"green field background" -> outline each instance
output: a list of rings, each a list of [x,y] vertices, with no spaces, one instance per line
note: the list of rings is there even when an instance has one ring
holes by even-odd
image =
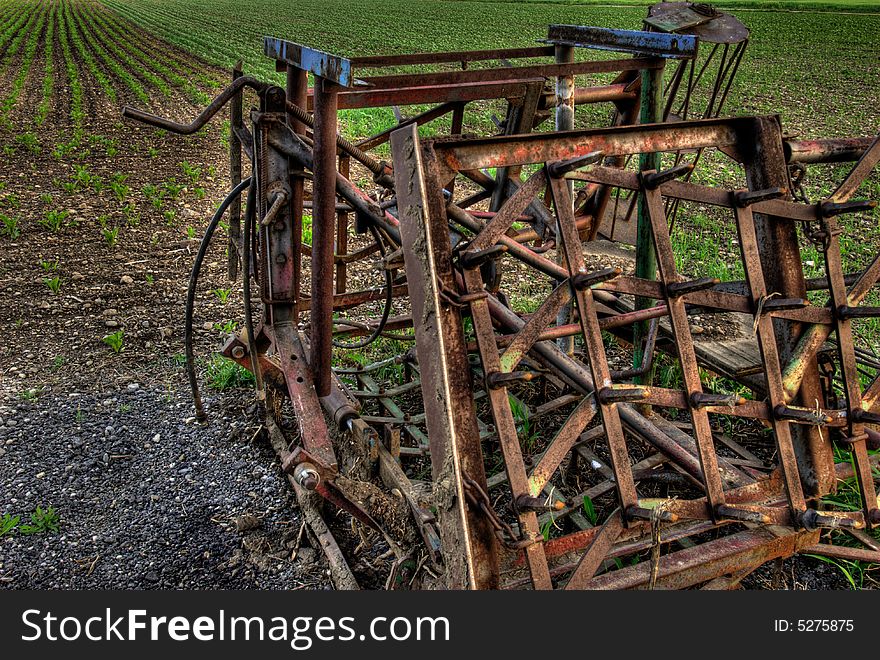
[[[252,0],[245,5],[231,0],[104,0],[107,5],[151,31],[218,64],[229,66],[242,57],[246,71],[265,78],[275,76],[273,63],[262,56],[262,36],[271,35],[297,41],[343,55],[408,52],[430,50],[475,49],[529,45],[546,35],[547,24],[556,22],[638,29],[646,8],[580,4],[455,0],[326,0],[307,2],[288,0]],[[727,110],[735,114],[782,113],[787,128],[809,136],[877,133],[880,128],[880,15],[814,12],[743,11],[739,16],[752,30],[751,42]]]

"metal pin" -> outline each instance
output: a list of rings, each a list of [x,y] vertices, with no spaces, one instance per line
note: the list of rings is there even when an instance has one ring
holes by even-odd
[[[315,490],[320,482],[320,476],[315,466],[308,462],[298,463],[294,470],[293,477],[298,484],[307,490],[311,491]]]

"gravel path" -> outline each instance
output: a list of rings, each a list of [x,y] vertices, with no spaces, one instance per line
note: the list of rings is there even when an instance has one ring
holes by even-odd
[[[250,399],[238,392],[208,398],[210,423],[206,426],[195,424],[186,392],[158,391],[130,384],[121,391],[101,394],[45,395],[36,400],[8,399],[0,409],[0,514],[20,515],[23,523],[38,506],[54,506],[60,517],[60,532],[23,535],[17,530],[0,538],[0,589],[61,589],[330,588],[323,557],[308,545],[295,499],[262,435],[253,410],[243,410],[239,402]]]

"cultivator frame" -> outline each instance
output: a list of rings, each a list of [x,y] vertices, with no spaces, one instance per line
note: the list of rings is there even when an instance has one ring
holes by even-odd
[[[351,465],[340,465],[326,418],[351,438],[363,457],[407,502],[429,558],[449,588],[595,588],[733,586],[760,564],[804,550],[880,559],[880,548],[850,549],[819,543],[820,529],[844,529],[854,534],[880,524],[868,445],[879,437],[864,425],[879,422],[880,379],[861,391],[850,319],[880,314],[880,310],[859,305],[880,277],[880,255],[861,273],[845,276],[841,264],[837,215],[869,209],[873,204],[849,199],[880,158],[880,140],[797,141],[785,138],[777,116],[662,122],[663,67],[668,59],[696,58],[697,38],[680,34],[551,25],[547,45],[505,50],[343,58],[279,39],[265,38],[265,52],[287,76],[286,90],[234,72],[232,85],[186,127],[127,107],[124,115],[180,133],[193,133],[231,100],[230,169],[234,188],[250,190],[244,219],[236,195],[230,199],[230,275],[244,278],[245,330],[226,345],[224,354],[255,372],[259,399],[277,391],[290,399],[299,433],[279,445],[283,465],[296,487],[315,491],[379,534],[397,556],[395,571],[409,558],[374,517],[336,482]],[[684,201],[728,209],[738,230],[746,281],[732,285],[708,278],[684,280],[677,274],[668,213]],[[692,311],[746,314],[753,318],[756,363],[747,382],[759,395],[755,401],[705,390],[699,366],[725,371],[696,351],[687,316]],[[600,230],[614,191],[632,191],[639,205],[635,277],[613,268],[588,268],[583,252]],[[414,327],[415,350],[388,360],[405,364],[408,382],[388,389],[371,377],[378,366],[333,370],[333,343]],[[427,103],[439,104],[355,145],[336,134],[338,110]],[[525,460],[510,401],[532,380],[554,392],[538,412],[553,438],[531,464]],[[791,201],[790,164],[858,160],[857,166],[829,199],[815,204]],[[706,150],[720,150],[742,165],[747,188],[732,190],[690,182],[693,166],[680,159],[661,170],[662,155]],[[768,465],[731,438],[717,438],[709,414],[759,419],[773,430],[777,459]],[[552,285],[551,292],[529,313],[514,310],[504,292],[503,263],[510,258]],[[798,243],[798,227],[823,247],[829,305],[809,305]],[[467,103],[491,99],[508,102],[500,136],[461,137]],[[658,335],[671,338],[685,379],[682,389],[654,387],[649,376]],[[843,377],[843,407],[826,398],[815,357],[832,334]],[[832,491],[838,479],[856,476],[863,507],[861,511],[820,511],[821,497]],[[614,103],[613,127],[573,131],[575,104]],[[349,290],[348,270],[378,253],[386,282],[382,289]],[[607,361],[604,330],[621,334],[636,346],[634,369],[614,372]],[[578,513],[578,501],[614,491],[617,507],[595,526]],[[399,463],[428,454],[431,462],[430,495],[412,483]],[[605,479],[573,497],[568,481],[585,461]],[[353,321],[333,317],[358,305],[386,299],[383,317]],[[670,498],[646,495],[641,484],[684,483],[694,496]],[[451,137],[422,140],[418,127],[450,113]],[[621,51],[636,57],[606,60],[576,59],[581,47]],[[659,407],[687,411],[693,437],[654,411]],[[612,84],[577,88],[575,75],[618,72]],[[421,389],[423,414],[404,413],[395,397]],[[613,571],[615,559],[648,550],[653,560]],[[369,232],[375,242],[349,253],[351,215],[357,234]],[[505,470],[487,478],[486,459],[497,442]],[[260,286],[260,318],[254,324],[249,296],[252,275]],[[851,448],[854,461],[835,466],[831,440]],[[244,119],[242,90],[255,88],[261,104]],[[371,173],[375,191],[353,183],[354,163]],[[566,517],[579,529],[549,538],[548,528]],[[391,300],[409,301],[411,313],[389,318]],[[368,153],[390,140],[392,164]],[[303,243],[303,216],[311,210],[313,243]],[[531,133],[553,113],[556,132]],[[364,400],[377,401],[381,415],[360,414]],[[252,176],[242,184],[242,152],[252,162]],[[310,288],[303,290],[304,256],[308,258]],[[650,449],[641,459],[633,455],[634,442]],[[624,167],[633,156],[640,156],[638,172]],[[414,66],[436,70],[399,73]]]

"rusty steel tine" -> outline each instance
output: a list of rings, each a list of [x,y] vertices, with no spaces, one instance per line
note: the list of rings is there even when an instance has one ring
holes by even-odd
[[[532,371],[510,372],[506,373],[497,371],[487,373],[486,378],[486,384],[489,389],[496,389],[505,388],[520,382],[529,382],[534,379],[537,374]]]
[[[578,440],[584,429],[594,417],[598,409],[593,396],[587,394],[579,403],[556,433],[538,464],[533,470],[529,478],[529,493],[533,496],[538,496],[543,490],[550,478]]]
[[[500,357],[501,372],[509,372],[513,371],[542,333],[556,317],[558,311],[571,300],[571,288],[566,281],[554,289],[516,335]]]
[[[470,243],[468,250],[483,250],[495,245],[499,238],[506,233],[513,223],[525,210],[546,185],[546,173],[544,167],[527,179],[507,201],[501,207],[496,214]]]
[[[771,524],[771,517],[765,513],[759,511],[755,511],[740,507],[723,504],[716,507],[716,513],[720,518],[736,520],[760,524]]]
[[[710,277],[705,277],[694,280],[681,282],[674,282],[666,285],[666,294],[671,298],[679,297],[687,294],[712,288],[721,282],[718,278]]]
[[[870,210],[877,206],[877,202],[872,200],[854,200],[856,201],[838,202],[826,201],[821,203],[820,210],[822,217],[831,217],[844,214],[860,212]]]
[[[761,201],[776,199],[785,196],[789,190],[782,187],[773,187],[768,189],[752,191],[747,190],[737,191],[733,193],[733,198],[735,206],[749,206]]]
[[[861,396],[860,377],[857,369],[851,320],[834,313],[834,324],[848,414],[849,418],[848,432],[851,442],[850,446],[855,458],[856,473],[865,513],[866,519],[870,520],[872,511],[878,508],[872,472],[868,458],[864,426],[853,413],[861,410]],[[826,218],[824,221],[827,228],[828,237],[824,245],[824,255],[833,308],[837,310],[847,305],[847,295],[841,259],[839,236],[836,230],[836,221]]]
[[[769,402],[773,412],[770,421],[773,428],[789,505],[795,518],[805,510],[806,506],[789,424],[777,412],[778,408],[784,405],[783,383],[781,375],[781,367],[772,318],[762,314],[757,320],[757,333],[759,349],[765,369]],[[738,207],[735,211],[738,232],[748,286],[755,305],[768,294],[760,260],[758,240],[753,221],[752,207]]]
[[[604,155],[600,150],[570,159],[555,162],[548,164],[547,169],[551,177],[562,177],[571,172],[601,161]]]
[[[702,408],[691,407],[690,411],[707,497],[714,516],[714,508],[724,503],[724,494],[707,411]],[[688,397],[703,391],[691,333],[683,297],[671,297],[667,301],[677,351],[681,365],[683,378]],[[660,276],[667,288],[676,281],[676,267],[661,192],[656,189],[644,188],[643,193],[651,223]]]
[[[620,509],[616,509],[605,522],[581,558],[565,586],[565,590],[583,589],[599,568],[624,528],[624,519]]]
[[[694,167],[693,163],[682,163],[667,170],[641,172],[639,176],[644,188],[653,190],[665,183],[686,175],[693,171]]]
[[[845,202],[852,196],[871,172],[880,160],[880,134],[862,155],[859,160],[841,184],[835,190],[828,199],[833,202]]]
[[[529,481],[525,468],[519,439],[506,388],[490,389],[487,393],[511,489],[515,498],[520,495],[529,493]],[[488,373],[501,371],[501,367],[494,336],[494,327],[485,297],[470,301],[471,316],[484,371]],[[552,583],[542,542],[534,542],[524,548],[534,587],[538,589],[552,589]],[[543,540],[535,512],[524,511],[519,513],[520,526],[524,536],[534,541]],[[466,270],[463,275],[468,294],[484,291],[480,272],[473,270]]]
[[[863,318],[871,318],[880,317],[880,307],[856,306],[856,307],[845,305],[838,308],[837,313],[838,317],[842,319]]]
[[[599,401],[599,406],[606,431],[611,459],[617,482],[618,495],[622,509],[637,505],[638,498],[629,460],[619,411],[616,403],[603,403]],[[579,312],[579,318],[589,358],[589,363],[596,390],[611,386],[612,381],[596,312],[592,289],[575,290],[574,294]],[[576,227],[568,184],[564,179],[551,179],[550,184],[557,215],[562,248],[571,276],[586,272],[583,253]]]

